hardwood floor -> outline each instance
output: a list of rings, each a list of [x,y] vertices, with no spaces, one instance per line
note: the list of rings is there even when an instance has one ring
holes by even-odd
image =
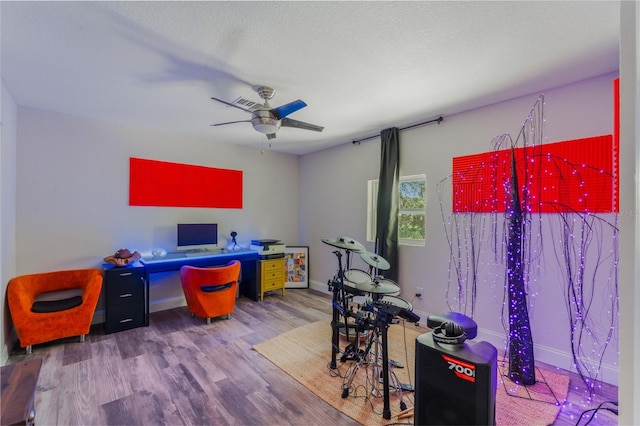
[[[178,425],[182,424],[211,425],[330,425],[358,424],[330,406],[253,350],[252,346],[292,329],[315,321],[331,319],[331,300],[324,295],[306,289],[290,289],[284,298],[277,292],[266,295],[264,302],[255,302],[243,297],[239,299],[230,320],[216,319],[209,326],[202,318],[192,318],[186,307],[151,314],[149,326],[112,334],[105,335],[101,324],[94,326],[86,342],[80,343],[78,338],[60,340],[46,344],[34,346],[32,355],[28,356],[19,348],[13,351],[9,363],[42,356],[43,362],[35,398],[36,425]],[[570,394],[555,425],[575,425],[584,409],[594,408],[602,401],[617,400],[617,387],[603,384],[602,393],[588,401],[575,375],[571,375]],[[590,424],[617,424],[617,417],[611,413],[600,412]],[[589,419],[584,416],[581,426]],[[380,424],[388,423],[381,418]]]

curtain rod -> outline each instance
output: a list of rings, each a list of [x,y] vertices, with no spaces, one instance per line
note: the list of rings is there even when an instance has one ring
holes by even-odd
[[[443,121],[443,117],[442,116],[438,117],[438,118],[419,123],[411,125],[401,128],[399,128],[400,131],[405,130],[436,122],[439,124]],[[372,139],[381,136],[379,135],[372,135],[374,136],[369,136],[361,139],[355,140],[352,141],[352,144],[359,144],[364,141]]]

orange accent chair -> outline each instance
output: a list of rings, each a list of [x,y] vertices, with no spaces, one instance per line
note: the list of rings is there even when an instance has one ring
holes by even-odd
[[[239,260],[232,260],[226,266],[203,268],[185,265],[181,267],[180,272],[181,282],[188,308],[192,315],[207,318],[207,324],[210,324],[210,318],[226,315],[228,320],[235,306],[238,282],[240,275],[241,265]]]
[[[26,347],[27,353],[31,353],[32,345],[38,344],[68,337],[79,336],[81,341],[85,341],[85,335],[89,333],[97,303],[101,292],[103,278],[100,269],[84,269],[80,270],[68,270],[33,274],[16,277],[10,280],[7,287],[8,303],[11,315],[22,348]],[[75,297],[57,300],[56,297],[62,298],[70,293],[75,293]]]

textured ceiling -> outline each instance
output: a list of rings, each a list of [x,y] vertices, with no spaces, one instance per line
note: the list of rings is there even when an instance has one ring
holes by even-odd
[[[293,2],[19,2],[1,1],[1,69],[3,81],[18,105],[118,122],[208,139],[212,142],[232,143],[302,154],[373,135],[390,126],[402,126],[469,109],[618,70],[619,4],[615,1],[535,1]],[[232,101],[238,97],[259,101],[254,85],[267,85],[276,89],[272,107],[300,98],[309,105],[289,117],[326,127],[322,133],[282,127],[270,142],[247,122],[211,128],[212,123],[249,119],[249,114],[210,100],[212,96]]]

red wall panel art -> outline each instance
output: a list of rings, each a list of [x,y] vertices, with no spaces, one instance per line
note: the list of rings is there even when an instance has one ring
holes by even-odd
[[[135,158],[130,158],[130,171],[129,204],[133,206],[193,207],[218,208],[242,208],[243,192],[243,176],[242,171],[183,164]]]
[[[523,209],[532,212],[554,213],[565,212],[619,212],[618,194],[619,156],[618,147],[611,134],[594,137],[514,149],[514,153]],[[509,188],[511,172],[511,149],[453,158],[453,204],[452,208],[454,212],[504,212],[509,206]]]

